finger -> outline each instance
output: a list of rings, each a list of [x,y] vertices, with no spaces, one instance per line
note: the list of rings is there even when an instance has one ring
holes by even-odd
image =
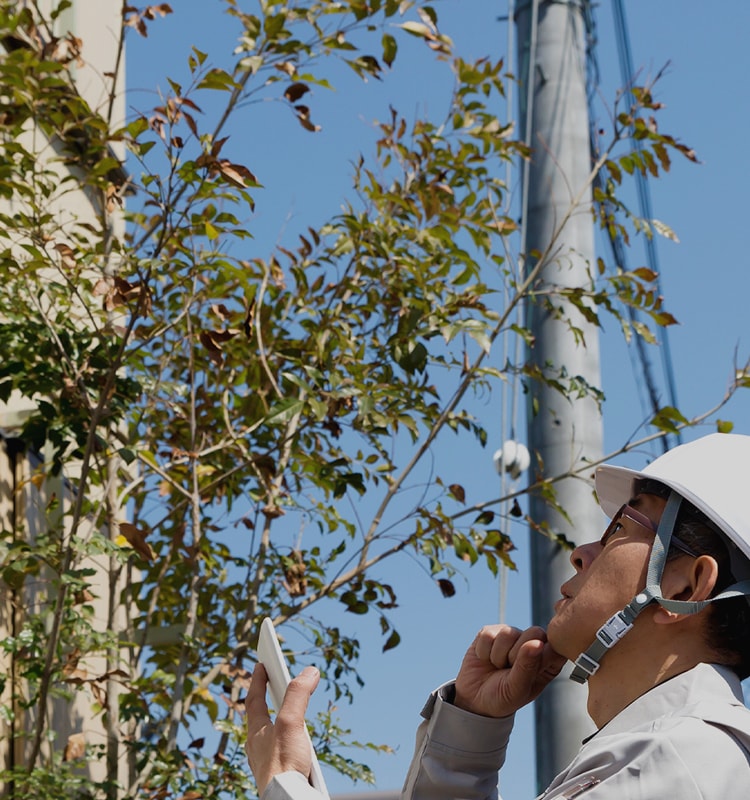
[[[567,659],[554,651],[550,645],[538,639],[530,639],[519,648],[510,676],[509,685],[510,694],[517,699],[525,698],[525,702],[535,699],[559,674]]]
[[[543,643],[547,642],[546,631],[541,626],[531,626],[520,633],[509,652],[508,657],[510,664],[514,663],[522,646],[529,641],[539,641]]]
[[[544,647],[542,659],[541,670],[550,681],[558,675],[567,661],[567,658],[556,652],[548,642]]]
[[[515,698],[526,700],[534,693],[535,685],[538,685],[543,659],[544,643],[535,638],[528,640],[521,645],[516,652],[509,678],[509,695]]]
[[[248,734],[264,726],[270,720],[266,698],[266,690],[268,682],[268,677],[263,663],[257,663],[251,677],[247,695],[245,699],[245,705]]]
[[[482,628],[475,639],[474,650],[475,654],[481,661],[488,662],[499,669],[508,665],[508,654],[521,633],[519,629],[504,625],[489,625]]]

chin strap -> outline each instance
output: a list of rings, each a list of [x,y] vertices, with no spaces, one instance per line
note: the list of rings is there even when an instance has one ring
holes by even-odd
[[[681,614],[696,614],[711,603],[724,598],[742,596],[750,596],[750,580],[744,580],[734,584],[715,597],[701,601],[684,601],[664,599],[661,595],[661,579],[674,526],[682,499],[680,495],[672,490],[659,523],[649,561],[646,588],[641,592],[624,608],[611,617],[597,632],[595,640],[576,660],[570,679],[583,684],[598,670],[604,654],[618,642],[633,626],[634,621],[641,611],[654,601],[669,611]]]

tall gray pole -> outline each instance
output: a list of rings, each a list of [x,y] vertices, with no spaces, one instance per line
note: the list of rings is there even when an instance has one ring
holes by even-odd
[[[516,16],[520,67],[523,134],[534,151],[524,180],[525,253],[544,252],[589,176],[591,166],[585,72],[584,0],[528,0],[517,5]],[[529,449],[532,453],[532,479],[564,473],[602,455],[602,419],[593,399],[562,395],[556,389],[534,382],[528,410]],[[574,309],[553,296],[554,312],[546,305],[542,295],[528,306],[528,322],[535,341],[528,357],[550,377],[558,377],[562,368],[569,379],[579,375],[590,385],[600,387],[598,332]],[[585,709],[586,689],[568,679],[568,666],[536,702],[537,778],[541,791],[575,754],[583,738],[594,731]],[[590,191],[585,193],[577,211],[570,217],[542,271],[539,288],[546,286],[584,286],[595,263]],[[555,485],[558,502],[570,515],[570,523],[538,496],[531,499],[531,518],[576,543],[593,540],[601,531],[602,516],[593,499],[590,483],[571,477]],[[532,586],[532,613],[535,624],[547,625],[562,583],[573,574],[568,551],[538,533],[531,533]],[[585,345],[572,334],[570,320],[582,332]],[[533,259],[527,259],[527,269],[534,267]]]

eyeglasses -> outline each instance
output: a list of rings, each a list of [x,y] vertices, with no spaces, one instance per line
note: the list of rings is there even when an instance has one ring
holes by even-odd
[[[652,532],[656,533],[658,526],[645,515],[636,509],[624,503],[612,518],[599,543],[604,547],[612,536],[623,527],[621,520],[624,517],[630,520]],[[670,541],[670,547],[673,547],[692,557],[696,558],[699,556],[676,536],[672,535]]]

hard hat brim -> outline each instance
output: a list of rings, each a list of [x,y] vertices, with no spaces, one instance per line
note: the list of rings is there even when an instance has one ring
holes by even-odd
[[[712,506],[681,483],[656,466],[658,460],[640,471],[618,466],[603,465],[598,468],[595,475],[595,486],[599,504],[606,515],[611,518],[623,504],[628,502],[633,498],[635,481],[642,479],[650,479],[657,480],[675,491],[705,515],[723,534],[730,545],[730,555],[735,576],[738,580],[750,577],[750,542],[734,528],[730,521],[718,514]],[[731,552],[735,548],[744,555],[744,559],[737,554]]]

